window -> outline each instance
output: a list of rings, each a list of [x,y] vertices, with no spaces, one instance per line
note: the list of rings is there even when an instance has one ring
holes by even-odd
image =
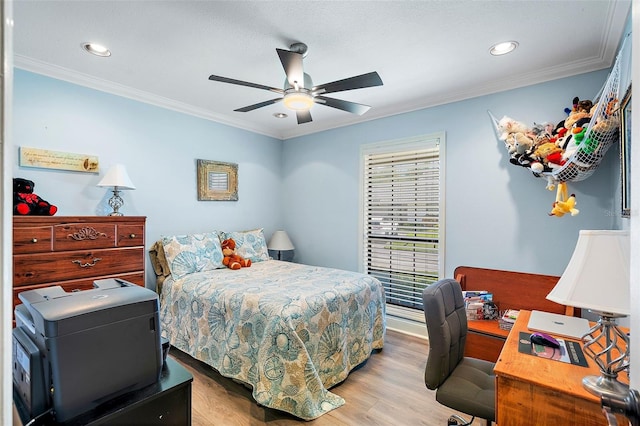
[[[444,134],[437,134],[399,141],[363,146],[362,151],[362,192],[363,220],[362,259],[365,272],[379,279],[384,285],[390,314],[410,319],[424,321],[422,309],[422,290],[442,276],[444,247],[443,240],[443,169],[444,161],[443,150]]]

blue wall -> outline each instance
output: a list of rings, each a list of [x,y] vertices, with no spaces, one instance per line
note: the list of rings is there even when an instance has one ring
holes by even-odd
[[[106,203],[112,192],[96,186],[111,165],[117,163],[124,163],[137,190],[122,192],[125,204],[121,211],[128,216],[147,216],[146,242],[148,247],[162,235],[219,230],[237,230],[264,227],[267,236],[282,226],[281,179],[282,141],[198,118],[24,71],[14,70],[14,108],[13,112],[15,157],[14,177],[23,177],[35,181],[35,193],[59,207],[57,216],[80,215],[106,215],[110,210]],[[202,159],[237,163],[239,171],[239,198],[237,202],[197,201],[196,159]],[[18,167],[18,149],[22,146],[99,156],[100,174],[96,174]],[[147,286],[155,287],[155,278],[147,260]]]
[[[446,135],[446,272],[449,277],[458,264],[561,275],[573,250],[579,229],[610,229],[619,227],[619,168],[616,144],[609,152],[599,170],[586,181],[570,184],[570,191],[577,194],[579,216],[558,218],[547,216],[556,193],[545,190],[545,180],[534,178],[527,170],[510,165],[502,142],[497,140],[487,110],[499,117],[506,114],[526,123],[561,120],[573,97],[592,98],[603,84],[608,73],[601,71],[408,113],[283,141],[20,70],[15,70],[14,105],[15,176],[35,180],[37,194],[60,207],[58,215],[105,215],[109,191],[95,186],[112,163],[125,163],[137,190],[124,192],[124,214],[148,216],[147,247],[163,234],[264,227],[268,238],[275,229],[286,228],[296,248],[296,261],[358,271],[360,145],[444,131]],[[239,163],[239,202],[198,202],[196,196],[196,162],[196,158]],[[18,149],[22,146],[99,156],[101,175],[18,167]],[[148,267],[147,284],[153,287],[154,279]]]
[[[359,269],[358,241],[359,237],[360,193],[359,154],[361,145],[370,143],[444,131],[446,135],[446,258],[445,273],[451,277],[456,266],[464,265],[560,275],[563,271],[573,251],[580,229],[614,229],[620,224],[616,190],[619,181],[618,146],[614,145],[597,171],[588,180],[569,184],[569,190],[577,195],[579,216],[558,218],[547,216],[556,194],[545,189],[546,181],[535,177],[527,170],[509,164],[503,142],[497,140],[487,109],[499,118],[506,114],[525,123],[550,121],[556,123],[565,117],[564,108],[569,107],[574,96],[589,100],[595,96],[606,80],[607,72],[601,71],[412,112],[285,141],[283,169],[284,222],[296,247],[296,259],[301,262],[355,270]]]

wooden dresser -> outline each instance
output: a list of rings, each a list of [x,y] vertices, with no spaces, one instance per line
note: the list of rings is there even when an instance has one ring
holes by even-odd
[[[60,285],[67,291],[92,289],[94,280],[113,277],[117,277],[142,286],[145,286],[145,225],[146,217],[123,217],[74,216],[70,217],[40,216],[13,216],[13,306],[20,303],[17,294],[23,291],[55,285]]]

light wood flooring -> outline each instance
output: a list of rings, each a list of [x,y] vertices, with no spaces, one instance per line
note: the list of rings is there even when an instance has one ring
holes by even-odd
[[[346,381],[330,390],[346,399],[346,404],[312,421],[304,421],[282,412],[260,406],[254,401],[249,390],[243,386],[223,377],[210,367],[171,347],[170,355],[188,369],[194,376],[192,395],[192,418],[194,426],[256,426],[260,425],[283,426],[295,425],[324,426],[362,425],[375,426],[400,425],[404,426],[425,425],[446,425],[448,417],[456,412],[435,402],[435,392],[427,389],[423,378],[428,350],[428,341],[419,338],[388,330],[383,350],[372,354],[369,360],[351,373]],[[474,425],[484,424],[482,420],[476,419]]]

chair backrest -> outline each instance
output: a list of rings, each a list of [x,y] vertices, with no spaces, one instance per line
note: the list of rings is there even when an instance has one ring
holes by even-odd
[[[428,388],[433,390],[438,388],[447,378],[463,358],[467,332],[467,322],[463,296],[460,284],[453,279],[443,279],[423,289],[423,305],[429,341],[429,351],[425,373],[425,383]]]

